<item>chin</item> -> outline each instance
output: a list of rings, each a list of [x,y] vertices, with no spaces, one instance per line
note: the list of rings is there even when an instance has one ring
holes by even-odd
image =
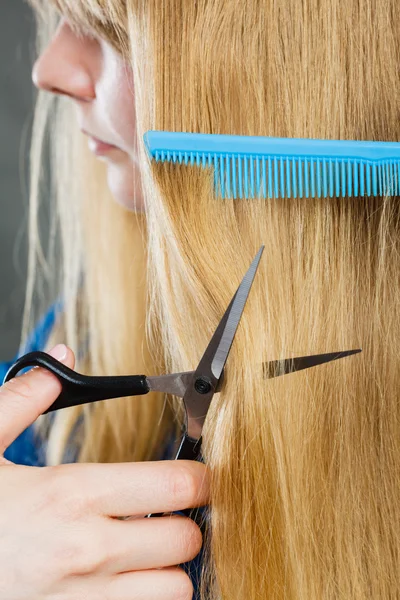
[[[134,212],[144,213],[144,203],[141,193],[139,189],[140,185],[135,185],[137,176],[135,178],[135,172],[131,164],[129,168],[109,164],[108,169],[108,174],[107,178],[109,188],[116,202],[128,210]]]

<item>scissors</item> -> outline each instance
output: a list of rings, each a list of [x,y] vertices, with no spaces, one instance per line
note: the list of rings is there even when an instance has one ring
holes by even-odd
[[[146,394],[152,391],[159,391],[183,398],[186,413],[184,433],[175,459],[197,460],[201,454],[202,428],[213,396],[221,390],[225,366],[264,248],[261,246],[233,297],[214,333],[195,371],[183,372],[158,376],[133,375],[127,376],[88,376],[77,373],[46,353],[38,351],[29,353],[21,357],[9,368],[3,383],[15,377],[21,369],[32,366],[39,366],[45,368],[57,376],[62,385],[62,391],[56,400],[44,413],[68,407],[107,399]],[[361,352],[361,348],[353,350],[314,355],[271,361],[263,364],[263,372],[265,379],[304,369]],[[182,513],[191,516],[193,509],[185,509]],[[161,516],[165,513],[153,513],[146,517]]]

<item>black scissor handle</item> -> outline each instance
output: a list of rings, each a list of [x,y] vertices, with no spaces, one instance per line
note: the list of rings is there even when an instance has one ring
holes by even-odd
[[[20,357],[9,369],[4,378],[3,384],[16,376],[23,368],[39,366],[45,368],[56,376],[62,384],[62,392],[55,401],[43,414],[56,410],[77,405],[114,398],[146,394],[150,391],[145,375],[123,376],[89,376],[78,373],[64,365],[56,359],[48,354],[40,351],[35,351]]]
[[[175,459],[193,460],[197,460],[200,456],[201,452],[202,438],[196,439],[188,436],[186,432],[183,437]]]

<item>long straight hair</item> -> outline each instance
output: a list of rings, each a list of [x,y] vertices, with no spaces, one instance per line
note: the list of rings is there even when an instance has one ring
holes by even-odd
[[[400,415],[399,198],[380,197],[293,199],[220,200],[214,196],[211,169],[150,163],[140,140],[148,129],[315,138],[399,141],[400,6],[397,0],[335,0],[322,4],[317,0],[196,0],[58,0],[57,4],[77,26],[94,28],[130,60],[134,76],[136,117],[145,217],[127,212],[110,199],[103,170],[65,126],[68,107],[63,105],[53,119],[54,197],[62,250],[60,289],[67,306],[54,332],[76,350],[88,339],[87,353],[77,365],[89,373],[103,374],[137,372],[142,364],[153,373],[193,369],[244,273],[261,244],[265,245],[264,255],[228,360],[224,389],[214,397],[203,431],[204,456],[213,476],[202,597],[214,600],[377,598],[387,600],[400,596]],[[172,397],[109,400],[90,407],[60,411],[49,431],[48,463],[60,462],[78,419],[83,418],[77,461],[140,460],[156,457],[173,430],[177,435],[183,419],[181,403]],[[262,363],[268,360],[362,347],[363,353],[313,369],[269,380],[262,379]],[[45,110],[39,107],[32,157],[31,267],[24,324],[25,334],[32,325],[33,278],[40,253],[34,222],[37,211],[39,160],[35,140],[43,139]]]

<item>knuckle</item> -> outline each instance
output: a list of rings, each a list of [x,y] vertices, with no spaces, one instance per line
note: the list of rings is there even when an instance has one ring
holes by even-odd
[[[109,545],[105,543],[98,531],[94,531],[94,528],[86,528],[86,535],[83,535],[82,528],[77,528],[72,532],[63,538],[55,553],[55,560],[59,570],[66,575],[87,575],[95,572],[109,564],[111,557],[109,553]]]
[[[192,600],[194,590],[193,585],[190,578],[184,570],[180,568],[177,568],[174,574],[174,590],[175,588],[174,597],[175,600]]]
[[[46,503],[64,520],[74,520],[82,518],[83,515],[87,513],[90,506],[90,500],[85,490],[84,484],[73,465],[62,464],[49,467],[47,467],[49,476],[46,497]]]
[[[70,534],[67,539],[64,535],[62,542],[55,550],[54,555],[54,559],[59,571],[67,575],[82,575],[90,573],[94,571],[101,560],[99,549],[95,544],[87,539],[82,539],[81,533],[77,531],[75,534]]]
[[[98,532],[95,534],[91,531],[90,537],[89,534],[84,541],[80,540],[80,548],[79,555],[76,559],[75,570],[80,574],[88,574],[100,570],[109,565],[112,558],[111,553],[110,545],[104,542]]]
[[[82,550],[81,544],[79,544],[74,540],[71,534],[68,536],[62,536],[62,539],[59,544],[54,547],[52,558],[52,562],[56,571],[61,574],[69,575],[75,573],[77,573],[80,567],[80,562]]]
[[[32,384],[31,377],[24,377],[28,374],[25,374],[18,377],[12,379],[3,384],[3,385],[0,389],[0,393],[18,399],[25,399],[27,400],[31,398],[33,394],[33,388]]]
[[[189,508],[191,503],[195,502],[198,491],[198,482],[196,477],[192,470],[186,466],[179,465],[179,468],[173,470],[170,481],[171,492],[174,499],[178,501],[182,505],[181,508]]]

